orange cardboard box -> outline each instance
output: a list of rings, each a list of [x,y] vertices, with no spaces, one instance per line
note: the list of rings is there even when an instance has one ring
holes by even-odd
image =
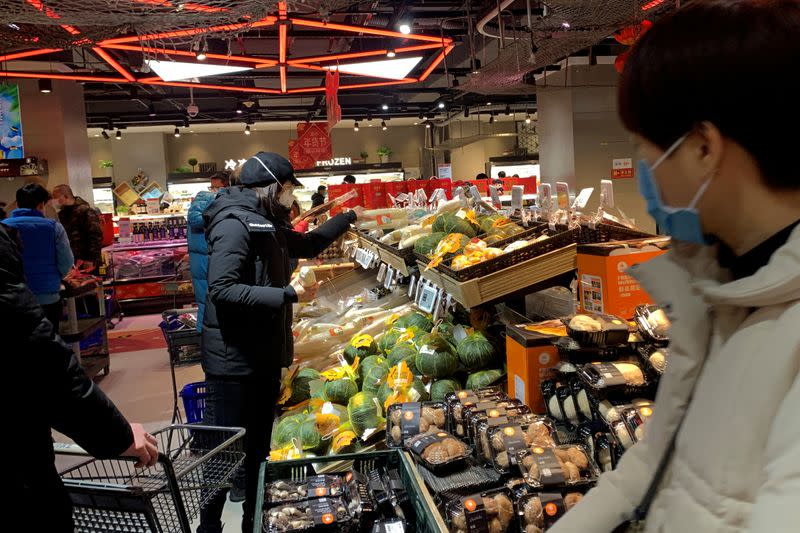
[[[506,346],[507,356],[508,391],[510,397],[518,399],[527,405],[536,413],[542,414],[546,413],[544,401],[541,392],[540,382],[549,374],[548,370],[557,365],[560,359],[557,350],[553,344],[558,338],[525,329],[525,324],[507,326]]]
[[[669,244],[669,237],[656,237],[652,239],[613,242],[600,244],[579,245],[577,252],[577,269],[579,285],[579,311],[584,312],[595,312],[616,315],[626,319],[632,319],[637,305],[652,303],[650,296],[644,291],[636,280],[625,272],[632,266],[649,260],[664,253]]]

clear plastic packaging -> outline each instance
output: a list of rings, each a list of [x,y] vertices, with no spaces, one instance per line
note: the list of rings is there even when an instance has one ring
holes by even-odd
[[[477,460],[485,465],[491,465],[492,459],[491,447],[489,441],[488,434],[488,430],[493,427],[498,427],[508,425],[522,425],[539,418],[537,415],[532,414],[530,408],[525,405],[520,405],[515,407],[503,410],[503,414],[500,415],[491,410],[483,413],[478,413],[472,416],[470,422],[470,432],[473,445],[475,450],[475,456]]]
[[[617,444],[624,450],[626,450],[634,444],[634,438],[623,420],[618,420],[612,423],[609,427]]]
[[[583,494],[579,492],[533,492],[521,496],[517,501],[517,507],[519,519],[520,533],[541,533],[550,527],[565,513],[572,509],[583,498]]]
[[[639,347],[638,352],[645,367],[652,371],[655,376],[660,377],[665,372],[669,357],[669,349],[665,347],[661,347],[656,345],[647,345]]]
[[[616,346],[599,347],[592,345],[583,345],[574,339],[569,337],[562,337],[553,344],[558,349],[560,361],[576,364],[583,364],[598,361],[612,361],[618,359],[620,355],[620,349]]]
[[[499,387],[487,387],[486,388],[471,390],[463,390],[450,393],[445,397],[445,401],[447,409],[447,430],[452,433],[456,434],[456,420],[461,421],[464,408],[475,404],[480,401],[503,399],[509,397]],[[466,436],[463,434],[458,437]]]
[[[556,428],[553,423],[545,417],[534,415],[527,417],[524,424],[507,425],[489,428],[487,432],[487,437],[491,453],[491,459],[495,470],[503,474],[512,473],[519,459],[519,452],[537,447],[548,448],[557,446]]]
[[[538,488],[557,486],[567,486],[594,483],[599,475],[599,470],[585,448],[580,445],[563,445],[549,448],[541,447],[535,447],[518,452],[518,463],[523,472],[523,476],[530,487]]]
[[[339,498],[317,498],[315,499],[279,505],[264,511],[265,516],[264,525],[264,531],[271,533],[291,533],[312,530],[325,530],[336,531],[353,521],[343,500]]]
[[[641,440],[644,434],[645,425],[652,415],[653,413],[652,403],[648,405],[641,405],[635,406],[625,409],[622,413],[622,421],[625,423],[634,442]]]
[[[471,449],[450,433],[442,431],[437,433],[420,434],[411,438],[406,441],[406,446],[415,456],[419,463],[435,474],[440,475],[453,472],[462,469],[466,466],[466,459],[471,453]]]
[[[402,447],[405,440],[419,434],[442,431],[446,429],[446,410],[444,402],[407,402],[400,404],[393,404],[389,406],[387,416],[387,423],[386,442],[388,447],[393,448]]]
[[[584,383],[588,390],[598,398],[627,397],[638,395],[645,395],[649,392],[650,382],[639,364],[632,362],[613,362],[601,363],[597,362],[580,366],[578,370],[577,375]]]
[[[345,484],[342,476],[326,475],[314,475],[309,477],[302,481],[279,480],[268,483],[265,488],[265,497],[267,505],[301,501],[306,499],[342,495],[345,490]]]
[[[498,488],[478,494],[467,496],[451,502],[447,505],[446,511],[451,533],[469,533],[473,532],[504,533],[512,530],[515,517],[515,510],[510,491],[504,488]]]
[[[624,319],[615,316],[596,313],[585,313],[575,315],[564,320],[567,327],[568,335],[582,346],[589,347],[589,346],[602,347],[619,345],[627,342],[629,335],[628,323]]]
[[[455,420],[455,434],[459,436],[464,435],[464,440],[470,444],[474,444],[475,432],[470,426],[471,422],[476,418],[489,413],[497,417],[502,416],[509,410],[518,412],[519,414],[531,411],[520,400],[507,397],[499,400],[494,400],[480,401],[474,405],[466,406],[462,412],[462,417],[461,421]]]
[[[651,341],[663,345],[669,343],[669,329],[671,325],[669,320],[663,310],[657,306],[653,305],[641,305],[636,307],[634,319],[641,333]]]

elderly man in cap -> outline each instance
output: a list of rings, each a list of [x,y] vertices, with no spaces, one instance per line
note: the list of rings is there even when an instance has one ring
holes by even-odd
[[[240,170],[239,185],[223,189],[203,213],[208,247],[208,292],[202,330],[203,364],[209,393],[205,409],[205,423],[220,426],[241,426],[245,428],[245,495],[242,531],[251,532],[256,495],[259,464],[267,458],[275,405],[280,387],[281,370],[293,362],[292,303],[313,298],[313,290],[291,280],[291,258],[313,258],[340,237],[356,219],[360,208],[337,215],[314,231],[303,234],[293,231],[289,219],[290,209],[295,200],[293,189],[301,186],[289,161],[275,153],[259,152],[244,163]],[[199,533],[215,533],[222,530],[221,514],[225,499],[224,491],[202,509]]]

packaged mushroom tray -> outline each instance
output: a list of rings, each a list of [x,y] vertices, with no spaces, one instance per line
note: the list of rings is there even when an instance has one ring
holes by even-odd
[[[446,513],[452,533],[502,533],[513,531],[515,523],[515,513],[514,506],[510,492],[504,488],[499,488],[481,493],[468,496],[452,501],[447,505]]]
[[[534,447],[517,452],[516,464],[523,473],[523,477],[528,485],[535,488],[570,486],[594,483],[599,475],[598,468],[583,446],[579,445],[561,445],[553,447]]]
[[[474,443],[476,457],[479,463],[491,466],[492,454],[488,433],[491,428],[509,425],[525,425],[542,418],[531,413],[530,408],[524,405],[507,408],[500,408],[478,413],[471,416],[469,426],[470,442]]]
[[[443,475],[463,469],[466,465],[467,458],[471,453],[471,449],[465,444],[451,434],[443,431],[432,433],[420,434],[411,438],[406,441],[406,446],[412,453],[420,464],[436,475]]]
[[[456,419],[460,422],[463,418],[464,412],[464,408],[475,404],[481,401],[508,399],[508,395],[497,387],[485,387],[480,389],[462,390],[448,393],[444,400],[447,407],[447,429],[452,433],[456,433]],[[464,427],[459,423],[461,430],[459,437],[465,437],[464,431]]]
[[[562,516],[576,505],[583,497],[583,493],[574,491],[568,492],[550,491],[546,492],[533,492],[520,496],[517,502],[517,510],[519,521],[519,533],[541,533],[549,528]]]
[[[592,313],[582,313],[563,320],[567,328],[568,335],[582,346],[587,347],[591,346],[598,347],[616,346],[627,342],[629,338],[629,326],[625,320],[617,316]]]
[[[485,433],[482,433],[478,442],[484,454],[488,451],[489,457],[496,471],[503,474],[513,473],[514,467],[519,458],[519,452],[536,447],[552,447],[557,445],[556,429],[550,420],[541,416],[529,414],[521,416],[511,424],[500,426],[488,427]]]
[[[393,404],[388,407],[387,435],[386,442],[390,448],[402,447],[405,441],[417,435],[445,430],[446,416],[446,411],[444,402],[407,402],[405,403]]]
[[[476,443],[478,438],[477,428],[480,422],[488,418],[495,419],[531,413],[530,408],[517,399],[509,399],[499,401],[485,402],[480,402],[464,409],[463,420],[467,442]]]
[[[628,398],[639,396],[649,396],[652,392],[650,388],[651,383],[640,365],[632,362],[597,362],[579,366],[576,373],[592,396],[599,399]]]
[[[342,476],[328,475],[317,475],[309,477],[302,481],[278,480],[267,484],[265,491],[266,495],[266,504],[270,505],[283,503],[294,502],[314,498],[333,496],[341,496],[347,487]]]
[[[347,530],[352,520],[344,501],[340,498],[318,498],[309,500],[279,505],[264,511],[266,518],[264,525],[264,531],[270,533],[288,533],[314,531],[340,531]]]

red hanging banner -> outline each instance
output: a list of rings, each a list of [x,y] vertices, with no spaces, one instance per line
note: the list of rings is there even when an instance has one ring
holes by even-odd
[[[326,75],[326,100],[328,124],[328,128],[333,128],[341,119],[341,108],[338,102],[339,78],[339,72],[329,72]]]
[[[324,160],[328,160],[332,158],[332,145],[328,126],[324,123],[316,123],[304,122],[297,125],[297,139],[289,141],[288,145],[290,162],[295,169],[310,169],[315,167],[317,161]]]

